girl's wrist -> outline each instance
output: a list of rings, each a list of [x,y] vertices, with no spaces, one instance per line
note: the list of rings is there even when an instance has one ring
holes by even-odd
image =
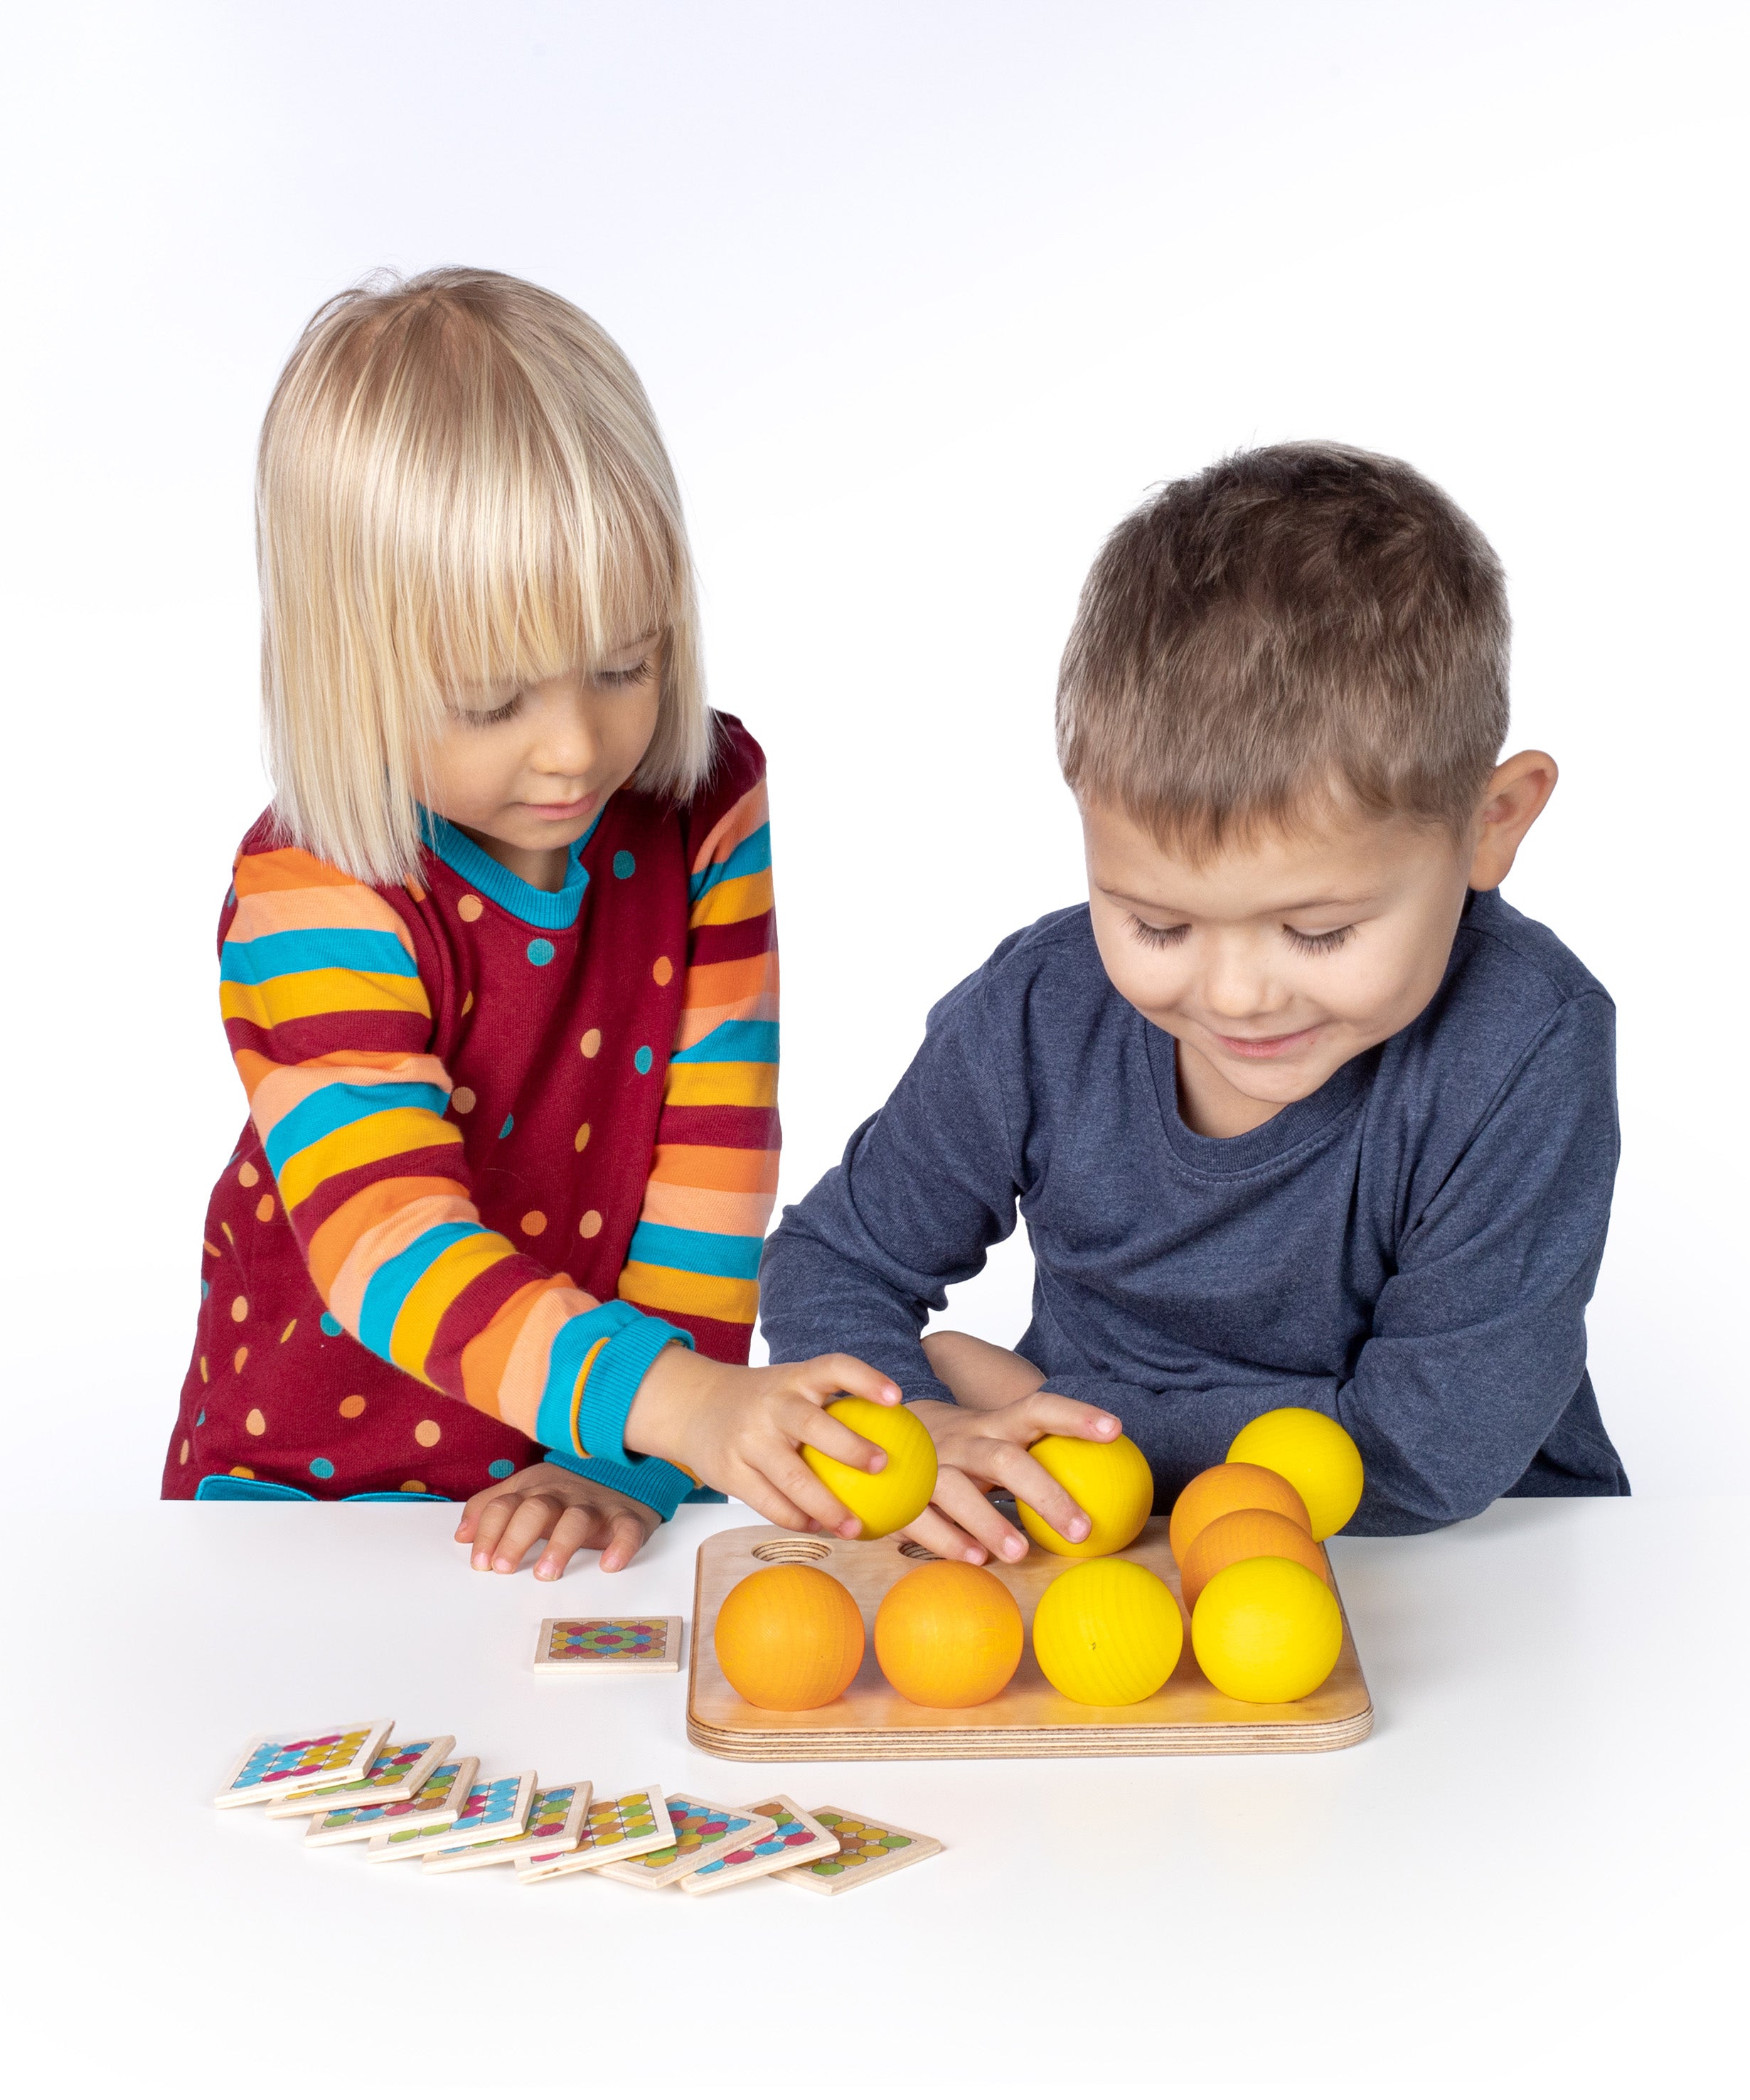
[[[685,1423],[696,1413],[702,1382],[709,1377],[710,1362],[675,1343],[659,1351],[645,1371],[626,1417],[622,1438],[628,1453],[659,1458],[673,1465],[684,1462]]]

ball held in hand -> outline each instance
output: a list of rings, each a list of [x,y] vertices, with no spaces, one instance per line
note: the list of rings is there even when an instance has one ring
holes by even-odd
[[[1051,1553],[1073,1558],[1095,1558],[1120,1551],[1140,1533],[1153,1507],[1153,1480],[1146,1457],[1132,1440],[1121,1434],[1109,1442],[1050,1434],[1029,1447],[1029,1454],[1072,1497],[1091,1521],[1087,1538],[1073,1542],[1060,1534],[1032,1508],[1017,1498],[1016,1514],[1023,1527],[1036,1544]]]
[[[916,1416],[903,1405],[888,1407],[849,1395],[831,1403],[825,1411],[888,1454],[886,1467],[874,1475],[836,1460],[805,1445],[800,1455],[817,1476],[862,1523],[863,1538],[879,1538],[913,1522],[928,1506],[937,1485],[937,1454],[932,1440]]]

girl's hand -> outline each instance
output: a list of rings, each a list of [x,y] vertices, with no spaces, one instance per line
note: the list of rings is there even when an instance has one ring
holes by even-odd
[[[628,1448],[663,1457],[697,1475],[705,1483],[747,1503],[774,1524],[794,1530],[827,1530],[848,1538],[857,1536],[862,1526],[804,1462],[799,1447],[804,1445],[873,1474],[887,1464],[886,1453],[823,1411],[832,1400],[853,1394],[887,1406],[900,1404],[900,1388],[866,1363],[845,1355],[829,1355],[801,1363],[755,1368],[723,1365],[675,1345],[662,1350],[641,1381],[623,1434]]]
[[[1117,1418],[1082,1403],[1040,1390],[1003,1406],[969,1410],[950,1403],[923,1401],[913,1403],[913,1410],[929,1429],[937,1448],[939,1472],[932,1505],[903,1534],[943,1558],[963,1559],[981,1565],[992,1552],[1010,1562],[1025,1556],[1029,1541],[988,1499],[990,1490],[1000,1487],[1034,1510],[1063,1537],[1074,1542],[1086,1538],[1091,1527],[1086,1514],[1029,1453],[1028,1446],[1051,1433],[1109,1442],[1122,1432]]]
[[[548,1544],[533,1570],[538,1580],[558,1580],[577,1551],[601,1546],[601,1570],[610,1573],[624,1568],[659,1524],[656,1512],[642,1502],[557,1465],[543,1461],[478,1493],[466,1502],[454,1539],[473,1546],[472,1568],[507,1573],[516,1572],[530,1547],[544,1538]]]

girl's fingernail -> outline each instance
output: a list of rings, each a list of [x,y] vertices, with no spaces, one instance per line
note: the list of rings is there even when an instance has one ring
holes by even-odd
[[[966,1561],[976,1566],[981,1565],[985,1557],[983,1550],[976,1547],[972,1547],[967,1550],[963,1556]]]
[[[878,1473],[884,1469],[888,1461],[886,1454],[883,1453],[878,1453],[869,1460],[866,1470],[871,1474]]]
[[[471,1567],[477,1571],[487,1570],[490,1565],[489,1557],[484,1551],[475,1552],[472,1558]]]
[[[535,1571],[536,1580],[552,1580],[558,1572],[553,1564],[549,1561],[544,1560],[538,1564]]]
[[[508,1557],[500,1556],[493,1563],[496,1572],[514,1572],[514,1564]]]
[[[1067,1528],[1065,1536],[1078,1542],[1087,1536],[1091,1529],[1091,1524],[1085,1518],[1076,1520]]]
[[[1016,1538],[1012,1538],[1003,1542],[1002,1551],[1005,1558],[1012,1560],[1021,1557],[1025,1551],[1025,1542]]]

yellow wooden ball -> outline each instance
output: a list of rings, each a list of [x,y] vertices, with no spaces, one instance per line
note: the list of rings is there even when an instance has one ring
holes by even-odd
[[[1294,1407],[1274,1410],[1255,1418],[1236,1435],[1226,1455],[1228,1462],[1253,1464],[1272,1470],[1288,1480],[1302,1498],[1311,1519],[1313,1538],[1321,1541],[1342,1529],[1354,1514],[1362,1496],[1364,1474],[1360,1454],[1347,1432],[1333,1418],[1312,1410]]]
[[[917,1416],[903,1405],[888,1407],[852,1396],[831,1402],[826,1411],[888,1454],[884,1469],[872,1475],[804,1445],[800,1454],[811,1469],[862,1524],[862,1537],[878,1539],[911,1523],[924,1511],[935,1491],[937,1467],[934,1443]]]
[[[1070,1494],[1090,1519],[1091,1528],[1087,1538],[1073,1543],[1059,1533],[1031,1507],[1017,1499],[1016,1511],[1022,1526],[1036,1544],[1051,1553],[1073,1558],[1095,1558],[1118,1552],[1139,1536],[1153,1507],[1154,1485],[1148,1462],[1135,1442],[1122,1435],[1108,1443],[1051,1434],[1029,1447],[1029,1454]]]
[[[1341,1610],[1328,1584],[1296,1562],[1275,1556],[1262,1556],[1231,1564],[1210,1579],[1198,1597],[1192,1619],[1192,1644],[1197,1660],[1211,1683],[1230,1697],[1253,1703],[1280,1703],[1300,1700],[1324,1683],[1335,1665],[1343,1641]]]
[[[1035,1657],[1045,1677],[1061,1695],[1080,1704],[1105,1707],[1132,1705],[1155,1693],[1172,1674],[1183,1650],[1184,1629],[1179,1605],[1167,1586],[1147,1568],[1122,1559],[1108,1558],[1084,1562],[1059,1574],[1042,1594],[1031,1630]]]

